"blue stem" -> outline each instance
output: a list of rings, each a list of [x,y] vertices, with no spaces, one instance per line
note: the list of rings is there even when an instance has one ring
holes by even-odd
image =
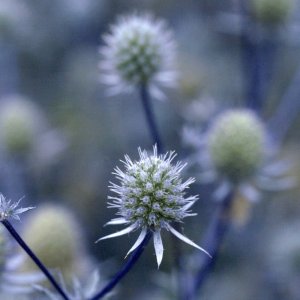
[[[152,236],[152,232],[148,230],[148,232],[140,246],[136,249],[130,257],[127,262],[123,267],[114,277],[102,290],[90,299],[91,300],[97,300],[102,298],[110,292],[123,278],[132,268],[135,264],[143,252],[144,249],[148,243]]]
[[[227,231],[230,224],[229,212],[234,194],[232,190],[224,199],[221,203],[219,208],[216,213],[212,219],[207,231],[204,242],[202,244],[205,249],[209,252],[212,258],[205,256],[201,256],[200,267],[195,276],[193,284],[191,288],[187,293],[186,300],[196,299],[196,295],[212,270],[216,262],[219,252],[221,246]]]
[[[150,131],[152,138],[154,142],[157,146],[158,152],[159,153],[163,152],[163,146],[155,120],[150,100],[150,98],[147,86],[143,84],[140,89],[140,93],[143,106],[146,118]]]
[[[300,89],[300,67],[296,72],[293,80],[283,96],[281,102],[278,107],[276,111],[268,123],[268,127],[270,130],[277,144],[281,144],[289,130],[291,126],[296,119],[299,114],[300,110],[300,103],[299,99]]]
[[[3,220],[2,223],[17,242],[24,250],[44,274],[51,283],[53,286],[62,297],[66,300],[70,300],[63,290],[53,277],[48,270],[40,260],[33,252],[25,242],[16,231],[12,225],[8,220]]]

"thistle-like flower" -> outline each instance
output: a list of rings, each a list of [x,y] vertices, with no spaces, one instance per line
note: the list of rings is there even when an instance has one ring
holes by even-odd
[[[73,279],[73,285],[71,289],[67,289],[67,285],[63,277],[61,275],[60,278],[60,282],[63,289],[66,293],[68,295],[69,299],[76,300],[86,300],[91,298],[98,291],[100,283],[101,283],[100,276],[98,271],[94,271],[88,279],[87,279],[85,285],[76,278]],[[46,295],[47,299],[56,300],[62,300],[61,295],[58,294],[42,286],[36,284],[35,288]],[[108,297],[102,298],[104,299],[108,299],[110,295],[106,296]]]
[[[183,241],[203,251],[209,255],[205,250],[174,229],[171,225],[172,222],[181,222],[183,218],[196,215],[190,212],[190,208],[198,198],[195,196],[185,197],[185,191],[194,180],[192,177],[183,183],[180,174],[185,165],[179,162],[172,166],[172,162],[176,155],[173,151],[162,155],[157,155],[157,147],[153,146],[153,154],[149,154],[144,150],[138,149],[140,160],[133,162],[126,154],[124,163],[126,170],[124,172],[117,167],[114,173],[120,181],[120,186],[112,182],[110,188],[117,196],[109,196],[108,208],[117,208],[119,217],[111,220],[107,225],[114,225],[125,224],[129,226],[120,231],[101,238],[97,241],[123,235],[138,229],[142,230],[137,240],[127,254],[127,255],[133,251],[141,244],[149,230],[153,231],[154,245],[158,267],[163,259],[163,246],[161,236],[161,230],[166,229]]]
[[[274,154],[271,150],[269,139],[263,123],[259,119],[252,111],[245,109],[236,109],[227,111],[219,115],[209,127],[207,131],[194,138],[203,142],[198,146],[197,161],[200,165],[202,172],[199,178],[204,182],[212,182],[219,180],[220,184],[214,195],[216,199],[222,199],[233,189],[241,196],[245,199],[252,201],[257,201],[260,197],[257,187],[266,190],[277,190],[289,188],[293,185],[293,181],[289,178],[280,178],[288,168],[286,164],[281,161],[273,163]],[[191,134],[195,134],[194,130]]]
[[[44,275],[39,272],[34,272],[20,273],[20,268],[24,262],[25,258],[24,254],[18,254],[17,255],[12,243],[8,240],[6,235],[2,228],[0,228],[0,288],[1,300],[4,292],[6,294],[19,294],[17,295],[26,294],[32,292],[32,285],[40,282],[44,279]]]
[[[99,66],[103,72],[102,77],[102,81],[110,87],[109,93],[112,95],[124,92],[130,91],[142,85],[148,85],[150,91],[155,97],[162,98],[163,95],[158,86],[168,87],[172,87],[176,80],[176,73],[174,69],[175,44],[172,34],[167,28],[164,22],[156,20],[148,15],[132,15],[121,17],[111,28],[110,33],[103,37],[106,45],[101,48],[102,60]]]
[[[12,202],[11,200],[7,200],[1,193],[0,195],[0,220],[1,222],[9,218],[14,218],[12,219],[20,220],[19,214],[21,214],[25,212],[34,208],[35,207],[19,208],[18,207],[19,205],[22,199],[22,198],[16,202]]]

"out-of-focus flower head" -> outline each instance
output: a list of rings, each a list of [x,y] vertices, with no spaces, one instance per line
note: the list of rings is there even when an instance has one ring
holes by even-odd
[[[286,21],[294,7],[294,0],[252,0],[249,2],[252,14],[258,21],[264,24],[277,25],[282,23]]]
[[[33,290],[32,285],[40,282],[44,279],[44,275],[39,272],[34,272],[20,273],[19,269],[25,261],[25,258],[23,254],[17,254],[12,244],[9,240],[5,233],[3,228],[1,226],[0,231],[0,289],[1,299],[6,297],[8,298],[11,294],[11,299],[16,294],[21,295],[30,294]]]
[[[2,145],[5,151],[14,154],[19,154],[29,152],[35,144],[39,133],[44,126],[42,113],[39,110],[34,103],[23,97],[18,95],[12,95],[4,98],[1,106],[0,117],[0,137]]]
[[[293,184],[293,180],[289,178],[281,178],[288,169],[287,164],[281,161],[274,161],[274,152],[269,144],[271,143],[263,123],[252,111],[245,109],[236,109],[223,112],[215,118],[206,131],[198,136],[198,139],[203,141],[197,149],[197,154],[192,157],[197,157],[197,161],[200,165],[202,172],[199,179],[205,182],[214,182],[218,181],[220,183],[214,194],[215,198],[221,200],[228,194],[230,190],[234,189],[239,197],[252,201],[256,201],[261,197],[258,189],[269,190],[278,190],[290,188]]]
[[[172,34],[163,21],[157,20],[146,14],[135,14],[127,16],[121,16],[118,20],[111,28],[110,33],[104,36],[105,45],[99,50],[102,55],[102,60],[100,64],[102,81],[110,87],[109,92],[111,95],[120,93],[130,91],[143,85],[147,85],[152,93],[155,97],[162,98],[164,94],[160,91],[160,87],[173,87],[176,81],[176,72],[174,68],[175,44]]]
[[[24,238],[30,247],[48,268],[59,270],[66,279],[71,277],[72,274],[77,272],[81,266],[81,262],[85,260],[84,242],[80,227],[76,219],[70,211],[60,206],[52,204],[46,204],[39,207],[24,226]],[[26,260],[24,267],[25,270],[33,270],[36,268],[30,260]]]
[[[61,275],[60,282],[63,289],[66,293],[69,299],[76,300],[84,300],[91,299],[98,291],[100,287],[101,282],[99,272],[95,271],[85,280],[85,284],[82,284],[77,278],[73,278],[73,284],[71,289],[68,289],[66,283]],[[61,300],[61,295],[58,294],[42,286],[35,285],[36,289],[42,292],[46,295],[47,299],[54,300]],[[102,299],[109,299],[111,293],[110,293]]]
[[[115,169],[115,175],[120,181],[120,185],[112,183],[110,187],[112,192],[116,193],[117,196],[109,197],[110,202],[108,207],[118,209],[118,214],[120,217],[113,219],[106,224],[113,225],[125,224],[129,226],[122,230],[99,239],[100,240],[111,238],[123,235],[138,229],[142,230],[136,242],[129,251],[127,255],[138,247],[143,241],[149,229],[153,232],[154,244],[158,267],[163,259],[163,246],[161,236],[161,230],[166,229],[183,241],[207,253],[206,251],[174,229],[171,225],[172,222],[181,222],[186,217],[196,215],[189,210],[197,199],[197,196],[185,197],[185,191],[194,180],[192,177],[183,182],[180,176],[181,172],[185,165],[178,161],[174,166],[172,162],[176,155],[172,152],[162,155],[158,155],[156,145],[153,149],[153,154],[149,154],[139,148],[140,161],[133,161],[126,154],[124,163],[126,168],[125,172],[118,168]]]

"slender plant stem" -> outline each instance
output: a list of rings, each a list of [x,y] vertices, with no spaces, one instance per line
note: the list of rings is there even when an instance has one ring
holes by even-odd
[[[154,114],[152,108],[148,89],[147,85],[141,85],[140,92],[140,94],[145,114],[146,119],[148,124],[151,135],[154,142],[157,146],[158,152],[160,153],[164,151],[162,141],[155,121]]]
[[[40,260],[33,252],[25,242],[16,231],[11,223],[7,220],[3,220],[2,223],[13,237],[16,241],[24,250],[44,274],[51,283],[53,286],[62,297],[66,300],[70,300],[69,298],[48,270]]]
[[[230,192],[224,199],[221,204],[211,222],[209,226],[206,234],[204,243],[202,243],[203,247],[211,254],[212,258],[205,255],[201,261],[200,267],[195,277],[191,290],[187,292],[186,300],[190,300],[195,299],[197,293],[203,285],[203,284],[212,270],[218,257],[219,251],[227,231],[230,224],[229,212],[234,194],[233,192]]]
[[[140,89],[140,94],[147,122],[153,141],[157,146],[158,153],[163,153],[164,149],[163,143],[161,138],[159,132],[155,119],[151,103],[150,95],[149,94],[147,85],[142,85]],[[181,248],[177,238],[172,235],[173,252],[174,258],[174,263],[178,271],[178,299],[183,299],[184,297],[182,292],[184,284],[182,277],[183,272],[183,268],[181,258]],[[176,230],[181,231],[181,229],[177,222],[173,224]]]
[[[268,126],[274,138],[278,144],[282,143],[291,126],[299,114],[300,110],[300,103],[299,99],[300,89],[300,68],[299,66],[291,83],[284,94],[280,103],[276,111],[268,123]]]
[[[132,268],[135,264],[143,252],[144,249],[148,243],[152,236],[152,232],[148,230],[148,232],[140,246],[136,249],[130,257],[127,262],[123,267],[105,287],[98,293],[89,300],[97,300],[102,298],[110,292],[123,278]]]

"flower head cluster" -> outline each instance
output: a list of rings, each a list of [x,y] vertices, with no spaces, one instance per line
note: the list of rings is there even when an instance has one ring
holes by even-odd
[[[288,169],[287,164],[281,161],[274,162],[274,153],[270,149],[270,142],[263,123],[259,119],[252,111],[245,109],[234,109],[223,112],[216,117],[206,132],[197,136],[195,131],[189,133],[189,139],[194,135],[196,140],[201,140],[201,143],[195,145],[198,151],[196,155],[196,162],[200,164],[202,171],[198,178],[204,182],[212,182],[219,181],[220,183],[214,194],[215,198],[221,200],[233,189],[243,198],[252,201],[257,201],[260,197],[259,189],[272,191],[290,188],[293,184],[293,180],[289,178],[281,178]]]
[[[103,82],[111,87],[110,94],[116,94],[121,92],[130,90],[140,85],[149,85],[150,91],[156,96],[163,96],[156,85],[169,86],[173,86],[176,77],[176,73],[173,66],[174,62],[175,44],[171,33],[166,27],[165,22],[155,20],[148,15],[132,15],[128,16],[122,17],[111,28],[111,32],[103,38],[106,44],[100,49],[103,59],[100,66],[103,72]]]
[[[117,193],[116,197],[109,197],[109,207],[118,209],[118,213],[119,217],[107,223],[111,225],[128,224],[128,227],[120,231],[102,238],[99,240],[120,236],[140,228],[142,229],[141,233],[137,241],[129,251],[128,254],[138,247],[144,239],[148,230],[154,231],[154,244],[158,266],[160,265],[163,255],[163,247],[160,233],[161,229],[167,229],[177,237],[187,243],[203,251],[204,250],[174,229],[171,225],[172,222],[180,222],[186,217],[196,215],[190,212],[190,208],[198,198],[195,196],[185,197],[185,191],[194,180],[191,178],[184,182],[181,179],[180,174],[185,165],[180,162],[174,165],[171,164],[175,156],[174,152],[167,153],[164,155],[158,155],[156,146],[154,146],[153,154],[149,155],[146,151],[139,150],[140,160],[133,162],[126,154],[124,163],[126,170],[124,172],[118,168],[115,169],[115,174],[120,181],[120,185],[113,183],[110,187],[112,192]]]
[[[21,199],[16,202],[11,202],[11,200],[7,200],[1,193],[0,195],[0,220],[1,222],[9,218],[14,218],[12,219],[20,220],[19,214],[21,214],[25,212],[34,208],[35,207],[19,208],[18,207],[19,205],[22,199]]]

